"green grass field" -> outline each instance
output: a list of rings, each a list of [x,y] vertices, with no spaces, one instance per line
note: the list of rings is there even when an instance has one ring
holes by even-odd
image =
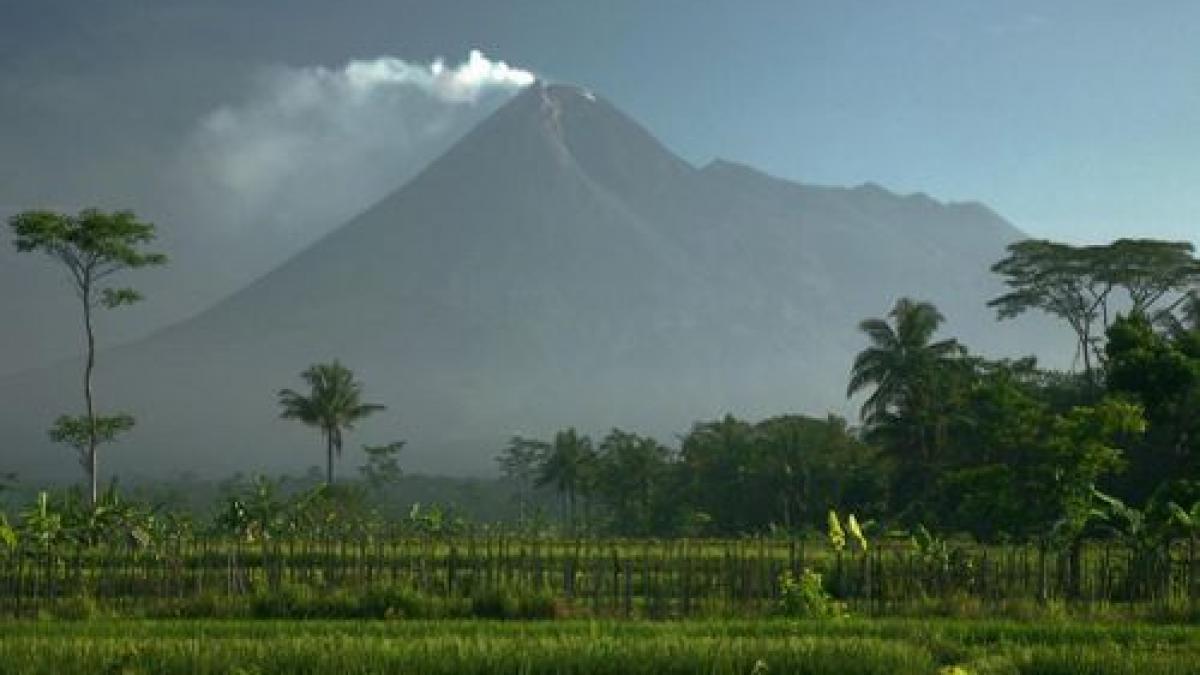
[[[214,673],[411,673],[432,674],[509,673],[734,674],[817,673],[902,675],[910,673],[1122,673],[1146,675],[1200,672],[1200,628],[1135,623],[1017,622],[841,619],[824,621],[546,622],[426,621],[131,621],[109,620],[72,622],[20,621],[0,623],[0,673],[62,675],[105,673],[135,674]]]

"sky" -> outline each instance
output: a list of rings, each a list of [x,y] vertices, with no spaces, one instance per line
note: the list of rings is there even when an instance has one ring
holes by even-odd
[[[0,212],[40,206],[133,208],[159,221],[185,272],[176,307],[192,308],[212,301],[294,252],[404,181],[531,76],[586,86],[609,99],[696,166],[719,157],[746,163],[781,177],[832,186],[875,182],[899,192],[924,192],[941,200],[981,200],[1033,236],[1084,242],[1134,235],[1200,241],[1200,133],[1200,51],[1194,47],[1200,2],[908,0],[862,2],[615,0],[600,2],[328,2],[324,0],[233,2],[2,0],[0,21]],[[484,72],[465,93],[438,88],[436,75],[471,66],[473,49]],[[372,81],[370,96],[354,98],[362,76]],[[220,254],[222,265],[192,251],[207,247]]]

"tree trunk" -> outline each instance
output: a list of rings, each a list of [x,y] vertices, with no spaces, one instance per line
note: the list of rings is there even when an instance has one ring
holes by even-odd
[[[85,456],[81,458],[90,483],[90,503],[94,507],[98,500],[97,422],[94,405],[92,382],[95,360],[95,338],[92,320],[91,289],[90,284],[83,284],[81,296],[83,304],[84,322],[87,344],[86,362],[83,382],[86,410],[89,425],[88,444]]]
[[[1099,385],[1097,378],[1092,366],[1092,349],[1090,332],[1085,332],[1080,336],[1081,344],[1081,349],[1084,365],[1086,381],[1092,392],[1094,392],[1098,389]]]
[[[572,486],[568,491],[569,513],[569,525],[570,533],[573,537],[576,533],[576,496],[574,488]]]
[[[327,485],[333,485],[334,481],[334,445],[332,433],[326,431],[327,449]]]

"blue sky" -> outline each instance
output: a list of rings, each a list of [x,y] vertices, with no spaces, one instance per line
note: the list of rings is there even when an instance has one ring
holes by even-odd
[[[1032,235],[1086,242],[1129,235],[1200,240],[1200,49],[1195,48],[1200,2],[1007,2],[957,1],[731,2],[681,1],[445,3],[362,2],[190,3],[164,2],[50,2],[7,5],[0,13],[0,92],[10,104],[0,111],[0,153],[24,158],[0,170],[0,204],[19,205],[31,199],[74,198],[70,190],[102,190],[116,163],[133,168],[144,153],[186,130],[199,116],[232,98],[262,67],[324,65],[388,55],[421,63],[440,55],[457,62],[472,48],[550,78],[594,88],[643,123],[671,148],[698,165],[718,156],[741,161],[781,176],[814,183],[848,185],[874,181],[901,192],[922,191],[943,199],[984,201]],[[96,167],[71,179],[61,170],[84,153]],[[52,111],[36,102],[59,101]]]

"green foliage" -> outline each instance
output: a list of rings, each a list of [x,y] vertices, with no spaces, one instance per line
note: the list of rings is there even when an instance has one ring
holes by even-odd
[[[47,546],[59,541],[63,531],[63,516],[51,509],[49,494],[43,491],[38,493],[35,504],[23,511],[21,515],[22,526],[24,534],[31,540]]]
[[[1200,381],[1200,354],[1191,355],[1168,337],[1155,332],[1149,320],[1139,313],[1117,319],[1107,333],[1107,384],[1111,389],[1136,395],[1155,416],[1174,413],[1169,408],[1182,402]]]
[[[76,450],[80,463],[86,470],[89,466],[91,449],[97,445],[114,442],[120,435],[129,431],[135,426],[135,419],[126,413],[114,416],[105,417],[71,416],[63,415],[58,418],[48,433],[52,441],[70,446]]]
[[[594,489],[597,498],[606,506],[612,523],[610,528],[614,533],[629,535],[649,535],[665,523],[662,517],[672,488],[669,475],[671,458],[670,450],[653,439],[614,429],[601,441],[596,459]]]
[[[470,599],[470,615],[477,618],[514,620],[521,619],[552,619],[557,617],[560,611],[555,597],[549,593],[515,589],[504,587],[499,587],[478,591]]]
[[[102,543],[112,546],[123,546],[130,550],[147,550],[159,543],[179,540],[186,529],[186,519],[176,514],[161,514],[146,504],[124,500],[113,485],[90,504],[78,491],[56,494],[40,491],[32,502],[20,512],[20,524],[17,529],[22,541],[35,542],[40,546],[49,547],[64,544],[91,546]]]
[[[863,320],[858,328],[868,336],[870,346],[856,356],[846,394],[850,397],[870,387],[871,393],[863,405],[860,416],[869,427],[887,424],[895,414],[927,403],[936,373],[950,360],[962,354],[962,347],[954,340],[931,341],[944,317],[932,304],[901,298],[887,315],[894,320],[894,326],[881,319],[874,318]]]
[[[1130,448],[1131,472],[1127,494],[1139,500],[1148,496],[1158,484],[1181,475],[1193,475],[1200,464],[1200,417],[1195,412],[1200,409],[1200,332],[1190,331],[1159,334],[1142,314],[1135,314],[1117,319],[1107,333],[1107,384],[1110,391],[1134,399],[1144,406],[1149,428],[1145,438]]]
[[[823,619],[845,616],[845,608],[843,604],[835,601],[825,588],[822,575],[807,568],[801,572],[800,577],[794,577],[788,570],[780,574],[778,581],[780,591],[779,608],[780,613],[787,617],[809,619]]]
[[[823,527],[829,509],[851,509],[861,512],[879,512],[882,508],[887,467],[872,449],[856,437],[843,419],[835,416],[819,419],[787,414],[754,424],[728,416],[721,420],[697,423],[683,440],[676,470],[662,473],[667,482],[674,480],[681,489],[676,497],[668,486],[667,493],[673,499],[655,509],[664,510],[689,506],[675,522],[682,524],[693,514],[705,514],[710,519],[707,531],[726,534],[767,530],[790,532]]]
[[[257,476],[240,495],[229,499],[225,507],[217,516],[214,523],[218,531],[236,536],[249,543],[265,541],[275,538],[290,530],[295,523],[294,518],[300,516],[301,505],[307,505],[303,498],[296,504],[287,504],[278,497],[276,484],[263,476]],[[293,509],[292,514],[288,513],[289,508]]]
[[[1048,528],[1047,523],[1057,519],[1054,514],[1049,514],[1039,507],[1032,508],[1025,487],[1032,479],[1024,470],[1024,465],[1015,466],[1003,463],[990,463],[948,470],[939,480],[937,504],[940,524],[955,530],[967,532],[983,541],[994,541],[1011,538],[1024,538]]]
[[[1187,242],[1122,239],[1105,245],[1079,247],[1042,240],[1029,240],[1010,244],[1007,256],[991,268],[1003,277],[1011,290],[989,302],[1001,319],[1013,318],[1027,311],[1036,309],[1064,320],[1076,334],[1078,351],[1085,361],[1085,372],[1092,376],[1092,355],[1102,353],[1095,343],[1094,336],[1109,326],[1109,303],[1115,289],[1123,289],[1132,303],[1132,313],[1149,316],[1157,303],[1167,297],[1183,294],[1200,279],[1200,263],[1193,258],[1193,246]]]
[[[450,609],[441,599],[424,596],[410,589],[394,586],[379,585],[357,590],[323,590],[301,585],[283,584],[277,588],[259,592],[250,599],[249,616],[260,619],[423,619],[445,618]]]
[[[831,415],[822,420],[793,414],[766,419],[754,426],[754,444],[756,451],[745,470],[755,479],[752,499],[770,522],[782,523],[788,531],[795,531],[807,525],[815,526],[829,509],[857,510],[861,513],[881,513],[884,508],[889,465],[877,452],[859,439],[843,418]]]
[[[857,551],[864,554],[868,549],[868,543],[862,527],[853,513],[847,515],[847,525],[846,529],[850,536],[850,540]]]
[[[73,621],[89,621],[104,617],[105,613],[94,597],[83,594],[59,600],[53,607],[53,616],[57,619]]]
[[[464,518],[452,509],[436,504],[425,506],[419,503],[413,503],[408,518],[408,523],[415,531],[427,535],[441,536],[459,534],[466,530],[467,524]]]
[[[1122,451],[1114,444],[1144,432],[1145,422],[1140,406],[1124,401],[1107,398],[1094,406],[1081,406],[1053,419],[1046,447],[1047,458],[1053,471],[1038,498],[1054,505],[1062,515],[1067,532],[1079,532],[1090,516],[1095,486],[1101,477],[1118,470],[1123,466]]]
[[[1091,519],[1106,533],[1116,538],[1134,552],[1135,556],[1144,555],[1161,547],[1164,542],[1163,538],[1169,528],[1170,522],[1154,522],[1148,517],[1147,512],[1128,505],[1119,499],[1093,488],[1093,494],[1099,506],[1092,510]]]
[[[17,531],[9,523],[5,514],[0,513],[0,544],[10,550],[14,549],[17,545],[19,541]]]
[[[9,223],[14,235],[14,244],[20,252],[41,252],[51,256],[66,264],[78,281],[85,281],[89,278],[103,278],[123,269],[165,264],[167,260],[164,254],[147,252],[141,248],[155,240],[155,226],[139,221],[130,210],[108,213],[95,209],[87,209],[74,216],[47,211],[26,211],[10,218]]]
[[[399,455],[405,445],[405,441],[396,441],[388,444],[373,446],[364,446],[363,450],[367,457],[367,464],[360,467],[360,472],[370,487],[377,490],[383,489],[396,485],[404,474],[399,463]]]
[[[1058,402],[1047,401],[1047,381],[1028,363],[975,361],[971,383],[951,431],[948,460],[939,476],[932,501],[937,506],[931,514],[939,525],[968,532],[984,540],[1041,537],[1052,531],[1064,535],[1080,532],[1092,509],[1093,487],[1120,473],[1126,465],[1124,449],[1137,441],[1146,425],[1139,406],[1121,398],[1105,398],[1091,405],[1074,405],[1058,411]]]
[[[910,543],[919,555],[923,564],[928,567],[944,567],[948,565],[951,555],[951,549],[948,542],[944,538],[936,536],[932,533],[922,524],[918,524],[910,536]]]
[[[757,500],[747,500],[748,496],[756,494],[758,486],[751,463],[758,454],[755,449],[757,441],[753,425],[728,415],[721,420],[697,423],[682,442],[681,453],[689,485],[689,494],[695,511],[706,514],[714,525],[726,532],[748,531],[754,522],[765,524],[765,519],[746,508],[751,504],[759,505]]]
[[[844,550],[846,545],[846,536],[837,514],[834,510],[829,510],[827,517],[827,540],[830,548],[836,552],[840,552]]]

